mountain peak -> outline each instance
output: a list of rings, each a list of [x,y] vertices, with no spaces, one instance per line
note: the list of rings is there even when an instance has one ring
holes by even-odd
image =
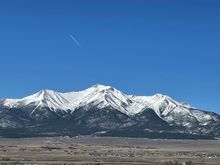
[[[169,96],[159,93],[156,93],[154,96],[162,98],[166,98],[171,99]]]
[[[166,95],[159,93],[157,93],[151,97],[155,98],[154,99],[158,100],[162,100],[166,101],[171,102],[178,105],[179,104],[181,104],[170,97]]]
[[[99,114],[104,114],[112,116],[118,116],[112,114],[115,113],[119,115],[120,119],[124,114],[129,120],[138,119],[143,115],[149,113],[149,109],[154,111],[155,115],[165,122],[169,124],[184,127],[191,128],[191,126],[197,126],[196,123],[199,123],[199,126],[204,126],[212,122],[220,122],[220,117],[212,113],[204,112],[195,108],[193,109],[187,104],[177,102],[168,96],[158,93],[152,96],[135,96],[127,95],[120,91],[110,86],[97,84],[89,88],[78,92],[62,93],[47,89],[43,89],[36,93],[32,95],[25,97],[21,99],[5,99],[0,102],[0,106],[6,113],[8,109],[13,108],[19,112],[17,113],[26,113],[21,117],[26,116],[34,117],[37,115],[34,119],[38,120],[38,118],[54,119],[54,115],[63,119],[67,119],[70,114],[72,119],[72,115],[80,113],[85,115],[89,112],[87,116],[85,116],[92,120],[85,120],[90,122],[99,120],[99,122],[107,122],[107,125],[109,125],[108,121],[109,117],[101,120]],[[91,118],[93,116],[89,116],[94,112],[97,116],[98,111],[98,118]],[[1,117],[0,119],[0,128],[1,126]],[[22,111],[20,110],[22,107]]]
[[[53,109],[69,109],[72,111],[80,107],[86,106],[89,107],[88,105],[102,107],[100,108],[111,106],[124,113],[132,115],[138,113],[147,108],[151,108],[155,110],[156,113],[160,116],[168,113],[178,106],[191,108],[174,100],[168,96],[160,93],[156,93],[155,95],[151,96],[131,96],[127,95],[120,91],[110,86],[100,84],[96,84],[91,87],[81,91],[77,92],[61,93],[48,89],[43,89],[36,93],[32,95],[25,97],[21,99],[11,100],[8,99],[4,100],[4,105],[16,106],[20,104],[25,105],[32,103],[33,104],[34,102],[37,106],[40,103],[47,103],[45,104],[41,104],[46,106],[53,107]]]
[[[49,94],[54,92],[54,91],[46,89],[41,89],[39,92],[35,93],[36,95],[41,96]]]
[[[97,85],[94,85],[90,88],[94,88],[100,90],[113,89],[115,89],[113,87],[99,84],[95,84]]]
[[[47,89],[42,89],[38,92],[41,93],[50,93],[55,91],[48,89]]]
[[[36,100],[43,100],[50,96],[52,96],[56,95],[57,92],[56,92],[52,90],[47,89],[43,89],[38,92],[32,95],[28,96],[22,99],[25,100],[23,99],[28,100],[26,99],[31,100],[33,99],[34,100],[38,99]]]

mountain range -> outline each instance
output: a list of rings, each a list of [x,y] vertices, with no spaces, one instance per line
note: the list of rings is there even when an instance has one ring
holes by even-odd
[[[202,139],[220,137],[220,115],[213,112],[204,111],[191,106],[189,104],[177,102],[167,95],[157,94],[150,96],[143,96],[127,95],[120,91],[110,86],[99,85],[95,85],[87,89],[77,92],[62,93],[51,90],[42,90],[32,95],[19,99],[0,99],[0,136],[7,137],[49,136],[53,136],[66,135],[70,136],[83,135],[110,136],[140,137],[157,138],[161,138]]]

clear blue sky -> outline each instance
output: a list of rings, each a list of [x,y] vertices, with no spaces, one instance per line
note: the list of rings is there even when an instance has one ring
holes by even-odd
[[[166,94],[179,101],[184,101],[203,109],[220,113],[220,0],[178,0],[174,1],[154,0],[113,0],[87,1],[81,0],[75,1],[69,0],[1,0],[0,5],[0,69],[1,73],[0,84],[0,98],[19,98],[33,93],[43,88],[51,89],[63,92],[81,90],[97,83],[114,86],[126,93],[140,95],[150,95],[156,93]],[[77,39],[81,47],[73,41],[70,35]]]

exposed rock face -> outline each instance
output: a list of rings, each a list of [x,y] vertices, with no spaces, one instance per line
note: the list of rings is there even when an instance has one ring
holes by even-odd
[[[121,136],[129,136],[128,132],[131,132],[137,136],[146,136],[147,138],[150,133],[158,133],[158,136],[167,138],[171,133],[175,139],[175,134],[185,134],[193,136],[220,136],[220,116],[212,112],[203,111],[193,107],[185,103],[180,103],[172,99],[168,96],[160,94],[156,94],[152,96],[139,96],[127,95],[112,87],[100,85],[95,85],[85,90],[77,92],[61,93],[50,90],[42,90],[30,96],[20,99],[6,99],[0,100],[0,129],[3,135],[4,135],[13,130],[15,135],[20,133],[15,130],[24,130],[24,137],[25,135],[25,131],[32,135],[44,133],[45,134],[53,132],[53,135],[63,135],[68,134],[72,135],[83,134],[98,134],[114,136],[114,135]]]

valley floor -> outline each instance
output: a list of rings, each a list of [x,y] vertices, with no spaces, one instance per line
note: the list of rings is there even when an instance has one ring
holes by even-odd
[[[129,165],[133,164],[142,165],[212,165],[220,165],[220,140],[169,140],[137,138],[122,138],[102,137],[80,136],[78,137],[59,137],[37,138],[0,138],[0,164],[76,164],[80,165],[84,164],[109,165],[123,165],[127,164]]]

